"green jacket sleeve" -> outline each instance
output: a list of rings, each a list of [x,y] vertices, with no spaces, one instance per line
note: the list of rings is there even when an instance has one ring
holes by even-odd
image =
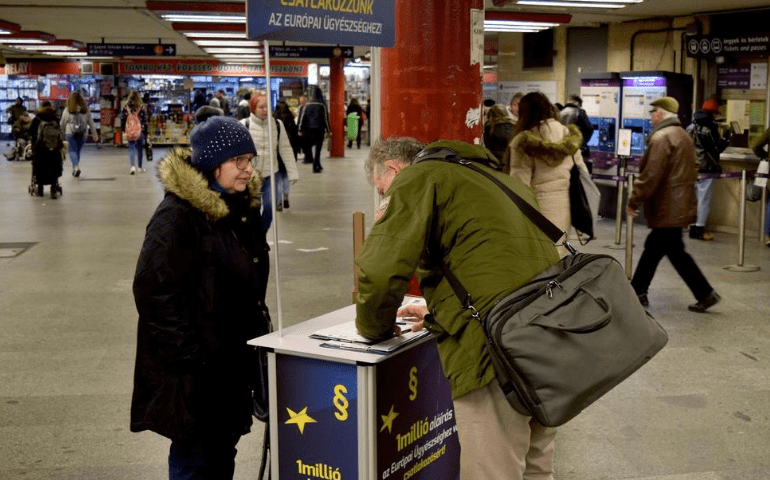
[[[408,288],[408,284],[415,272],[426,247],[428,234],[433,217],[434,190],[423,175],[412,175],[408,166],[396,177],[383,202],[389,202],[383,214],[375,224],[366,240],[362,252],[356,257],[356,264],[360,270],[358,277],[357,314],[356,324],[360,335],[379,341],[390,336],[394,326],[396,313]]]

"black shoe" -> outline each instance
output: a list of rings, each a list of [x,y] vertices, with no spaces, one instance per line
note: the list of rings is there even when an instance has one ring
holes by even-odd
[[[321,169],[317,168],[314,167],[313,169],[313,173],[321,173]]]
[[[698,227],[695,225],[690,225],[689,228],[689,238],[694,239],[698,239]]]
[[[719,302],[721,298],[713,289],[710,294],[696,303],[688,306],[688,310],[699,313],[703,313],[709,308],[713,306]]]
[[[50,198],[52,199],[56,199],[57,197],[57,186],[55,185],[51,185],[50,192]]]
[[[648,298],[646,293],[644,294],[639,294],[637,295],[640,303],[644,308],[648,308],[649,307],[649,303]]]
[[[283,201],[283,208],[285,209],[289,209],[290,206],[288,198]]]
[[[349,142],[347,148],[352,148],[352,142]]]

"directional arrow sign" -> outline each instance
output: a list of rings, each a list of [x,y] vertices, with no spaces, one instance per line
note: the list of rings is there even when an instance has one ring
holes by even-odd
[[[151,57],[160,56],[176,56],[176,44],[157,44],[147,43],[135,44],[127,43],[121,44],[99,43],[87,43],[87,56],[147,56]]]
[[[326,59],[338,57],[352,59],[354,56],[354,50],[352,46],[339,46],[335,47],[325,46],[298,46],[269,46],[269,52],[271,57],[276,59],[285,58],[326,58]]]

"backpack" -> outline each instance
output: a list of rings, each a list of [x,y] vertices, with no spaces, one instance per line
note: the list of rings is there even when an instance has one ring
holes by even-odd
[[[77,136],[81,136],[85,134],[86,130],[86,125],[82,117],[82,113],[77,113],[72,116],[73,120],[72,121],[72,134]]]
[[[139,139],[142,133],[142,129],[141,122],[138,115],[139,111],[131,112],[133,111],[128,110],[128,115],[126,125],[126,134],[127,140],[131,141],[135,141]]]
[[[44,146],[50,151],[56,151],[62,148],[63,144],[61,131],[59,123],[55,120],[51,120],[47,121],[42,121],[39,126],[38,129],[37,141],[38,145]]]

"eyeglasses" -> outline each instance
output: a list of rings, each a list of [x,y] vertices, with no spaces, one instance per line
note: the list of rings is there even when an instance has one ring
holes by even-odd
[[[245,170],[249,166],[252,159],[256,155],[249,154],[245,154],[237,157],[234,157],[230,160],[234,162],[236,166],[239,170]]]

